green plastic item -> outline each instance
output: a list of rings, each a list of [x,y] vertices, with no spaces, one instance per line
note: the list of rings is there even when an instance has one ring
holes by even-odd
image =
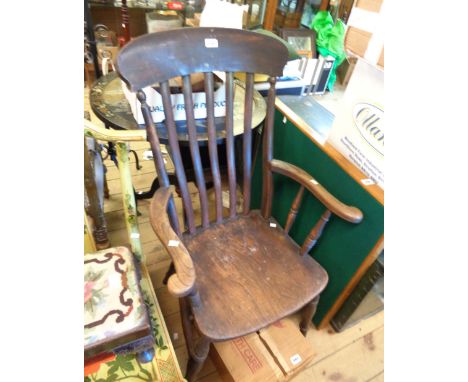
[[[331,92],[333,88],[336,79],[336,68],[342,63],[346,57],[344,49],[345,25],[339,18],[335,23],[331,15],[328,11],[320,11],[315,16],[310,26],[316,33],[316,43],[318,52],[323,56],[329,55],[335,58],[335,61],[332,69],[327,87]]]

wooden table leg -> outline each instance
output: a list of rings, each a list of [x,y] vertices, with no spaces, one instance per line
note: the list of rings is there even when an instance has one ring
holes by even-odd
[[[88,200],[88,205],[86,209],[87,213],[92,219],[93,227],[93,231],[92,233],[98,250],[109,248],[110,244],[107,233],[107,228],[103,210],[99,199],[98,192],[88,148],[86,142],[86,138],[84,138],[84,175],[85,189]]]

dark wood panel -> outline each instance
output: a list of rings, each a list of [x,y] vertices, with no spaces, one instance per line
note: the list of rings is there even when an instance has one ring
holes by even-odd
[[[94,25],[99,24],[104,24],[111,30],[115,32],[118,37],[122,32],[121,22],[122,24],[121,8],[110,6],[91,6],[90,11],[92,19]],[[136,8],[128,8],[130,23],[130,34],[132,38],[142,35],[147,33],[145,14],[149,10]]]

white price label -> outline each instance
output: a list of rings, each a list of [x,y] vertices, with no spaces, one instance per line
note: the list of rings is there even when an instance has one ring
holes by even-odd
[[[208,48],[218,48],[218,40],[215,38],[205,38],[205,47]]]
[[[151,150],[148,150],[143,152],[143,157],[145,160],[149,160],[153,159],[153,154]]]
[[[293,355],[290,359],[291,363],[294,365],[295,365],[299,364],[302,360],[299,354],[297,354]]]
[[[270,223],[270,227],[276,228],[274,227],[278,226],[274,223]]]
[[[168,245],[170,247],[178,247],[180,242],[177,240],[169,240]]]
[[[138,233],[131,233],[130,237],[133,239],[137,239],[140,238],[140,234]]]
[[[362,179],[361,182],[365,185],[367,186],[370,185],[374,184],[374,181],[371,179]]]

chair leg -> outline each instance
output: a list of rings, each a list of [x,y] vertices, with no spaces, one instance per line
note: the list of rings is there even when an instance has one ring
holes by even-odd
[[[207,337],[201,336],[193,347],[193,353],[191,353],[188,361],[186,374],[186,378],[188,382],[193,382],[202,368],[209,353],[210,341]]]
[[[306,336],[309,327],[313,317],[316,311],[317,305],[319,300],[319,296],[317,296],[312,300],[303,308],[302,315],[302,319],[300,323],[300,330],[304,337]]]
[[[186,371],[186,378],[188,382],[193,382],[202,368],[209,352],[210,340],[206,337],[199,333],[195,325],[188,297],[179,298],[180,311],[184,335],[189,354],[189,358]]]

